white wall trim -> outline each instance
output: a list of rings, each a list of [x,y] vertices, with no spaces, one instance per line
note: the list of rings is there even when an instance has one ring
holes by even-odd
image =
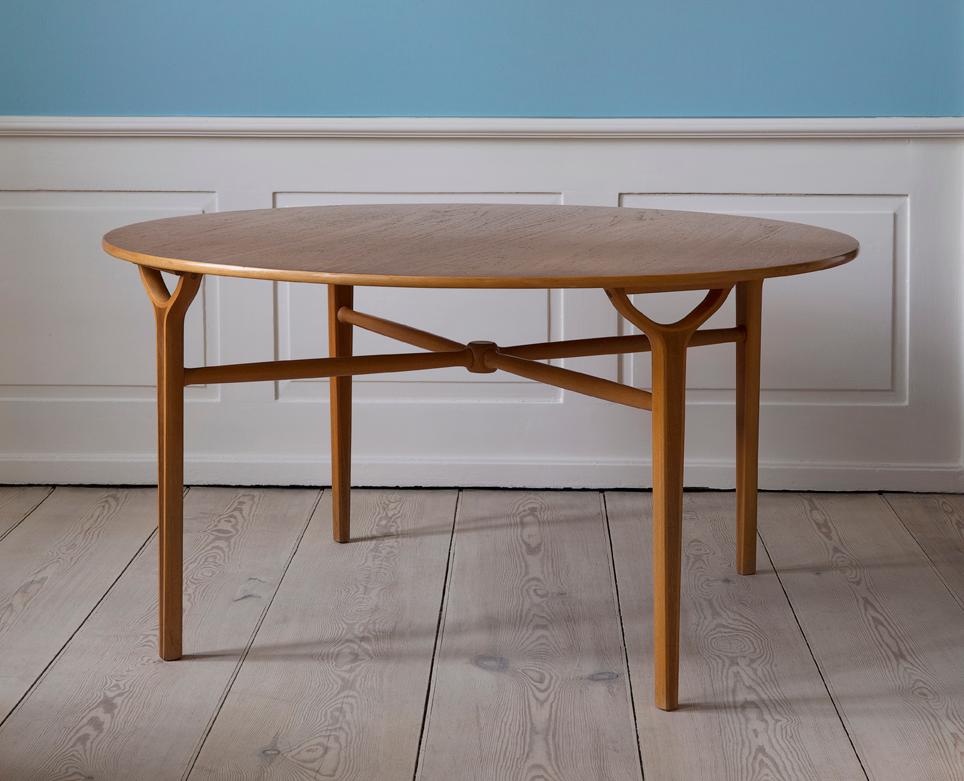
[[[496,459],[399,457],[395,458],[353,458],[352,482],[355,487],[377,486],[546,488],[597,487],[616,489],[650,488],[650,458],[500,458]],[[818,463],[767,461],[760,462],[760,487],[764,490],[806,490],[855,491],[877,491],[882,484],[892,491],[935,492],[964,490],[964,467],[953,463]],[[112,484],[156,485],[156,460],[153,454],[22,453],[0,455],[5,484],[101,484],[107,470]],[[198,456],[186,453],[187,484],[288,485],[326,486],[330,468],[329,458],[263,455],[248,458],[229,455]],[[733,490],[734,463],[730,461],[686,459],[686,487]]]
[[[194,117],[0,116],[0,136],[194,137],[293,138],[493,138],[599,139],[614,138],[644,139],[663,138],[905,138],[964,137],[964,117],[795,118],[426,118],[380,117],[367,118],[253,117]]]

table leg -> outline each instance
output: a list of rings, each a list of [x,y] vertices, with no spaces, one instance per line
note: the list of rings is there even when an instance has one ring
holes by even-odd
[[[655,705],[662,710],[675,710],[678,705],[678,683],[680,616],[681,544],[683,500],[686,341],[689,334],[651,332],[653,377],[652,382],[653,500],[653,565],[654,587],[653,605]]]
[[[718,310],[728,296],[731,287],[709,290],[703,300],[687,315],[674,323],[657,323],[637,310],[624,289],[607,289],[606,293],[619,313],[647,335],[652,353],[653,475],[653,611],[655,703],[658,708],[669,711],[678,708],[681,561],[684,460],[686,354],[690,341],[701,325]]]
[[[352,376],[330,377],[331,462],[333,539],[338,542],[348,542],[350,538],[350,501]],[[333,357],[351,356],[352,352],[352,324],[338,321],[337,314],[339,307],[353,307],[353,287],[346,285],[328,285],[328,298],[329,354]]]
[[[736,323],[745,329],[745,340],[736,344],[736,501],[737,505],[736,554],[737,571],[744,575],[754,574],[756,567],[758,458],[760,383],[762,285],[761,281],[739,283],[736,288]]]
[[[183,351],[185,315],[201,284],[202,276],[197,274],[182,274],[173,293],[169,292],[159,270],[140,267],[141,278],[154,307],[157,343],[158,480],[159,616],[158,653],[163,660],[177,660],[182,654],[183,528],[183,414],[184,370]]]

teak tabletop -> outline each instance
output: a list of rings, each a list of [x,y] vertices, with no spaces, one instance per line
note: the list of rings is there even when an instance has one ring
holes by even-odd
[[[858,255],[858,241],[846,234],[791,222],[695,212],[574,206],[444,205],[331,206],[230,212],[156,220],[119,228],[103,237],[107,253],[136,264],[154,308],[157,327],[160,599],[159,654],[165,661],[180,658],[182,651],[183,390],[186,385],[315,377],[330,377],[333,534],[338,543],[350,541],[351,376],[461,366],[474,373],[506,372],[653,413],[654,657],[656,706],[668,711],[678,707],[679,619],[686,353],[693,346],[732,343],[736,346],[736,499],[737,505],[736,566],[741,575],[755,572],[762,287],[765,278],[817,271],[845,263]],[[353,309],[353,286],[448,288],[601,288],[618,312],[645,334],[506,346],[480,340],[465,344]],[[206,274],[328,285],[329,357],[189,368],[183,366],[183,319]],[[651,351],[654,366],[650,392],[539,361],[547,359]],[[703,302],[676,323],[656,323],[637,309],[629,294],[707,288]],[[352,333],[355,326],[416,346],[428,352],[352,356]],[[732,328],[699,329],[736,288],[736,322]],[[174,292],[168,291],[161,270],[180,276]]]
[[[656,289],[718,285],[819,270],[854,258],[858,243],[851,237],[834,231],[788,222],[692,212],[577,206],[445,205],[355,205],[272,209],[169,218],[120,228],[105,235],[103,248],[117,257],[164,270],[288,281],[369,286],[492,288],[650,287]]]

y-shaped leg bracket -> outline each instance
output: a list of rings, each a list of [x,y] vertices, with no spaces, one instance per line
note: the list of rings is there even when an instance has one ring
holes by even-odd
[[[640,312],[631,302],[625,290],[615,289],[605,291],[618,312],[643,331],[650,341],[652,353],[653,511],[653,555],[654,601],[653,605],[655,704],[662,710],[674,710],[678,705],[678,689],[681,539],[683,491],[686,352],[692,335],[725,301],[731,288],[709,290],[701,303],[690,313],[675,323],[667,324],[657,323]]]
[[[184,375],[183,347],[185,315],[200,287],[203,276],[196,274],[182,274],[174,291],[169,292],[160,272],[155,269],[140,267],[141,280],[152,302],[155,314],[157,341],[158,476],[159,619],[159,653],[162,659],[173,660],[180,658],[182,654],[183,523],[183,409]]]

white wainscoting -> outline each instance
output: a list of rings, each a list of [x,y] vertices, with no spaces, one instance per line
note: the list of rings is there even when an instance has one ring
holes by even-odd
[[[761,483],[770,488],[954,490],[962,488],[962,183],[964,147],[962,122],[949,120],[612,121],[606,120],[301,120],[0,118],[0,482],[150,483],[154,481],[153,338],[151,312],[134,268],[101,252],[100,236],[111,227],[150,218],[207,211],[343,203],[452,201],[650,206],[761,215],[807,222],[853,233],[863,245],[860,259],[839,269],[765,284]],[[503,375],[472,375],[455,369],[359,379],[356,384],[354,482],[360,485],[649,486],[649,415]],[[195,483],[323,484],[329,481],[326,381],[297,381],[188,389],[186,478]],[[626,330],[600,291],[435,291],[359,289],[357,307],[458,338],[510,343],[613,334]],[[191,365],[325,355],[324,288],[209,277],[189,316],[185,349]],[[686,482],[693,487],[733,485],[733,347],[715,345],[690,352]],[[648,355],[568,360],[559,364],[645,386],[649,376]],[[664,319],[684,310],[696,293],[638,296],[640,307]],[[358,333],[358,352],[405,349],[374,335]],[[713,326],[732,323],[732,302],[712,319]]]

